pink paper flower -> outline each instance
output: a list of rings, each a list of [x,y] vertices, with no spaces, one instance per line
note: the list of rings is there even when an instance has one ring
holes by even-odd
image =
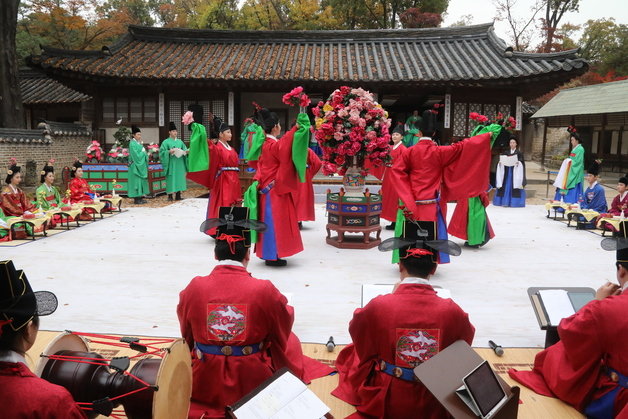
[[[188,125],[189,125],[193,122],[194,122],[193,116],[193,112],[191,111],[186,111],[182,118],[182,123],[187,126]]]

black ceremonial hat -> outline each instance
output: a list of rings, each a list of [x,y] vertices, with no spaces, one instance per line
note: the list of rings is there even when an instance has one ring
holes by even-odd
[[[614,250],[616,251],[616,261],[621,263],[628,264],[628,234],[626,225],[628,224],[627,222],[623,222],[620,226],[620,231],[618,237],[611,238],[607,238],[603,239],[601,243],[601,247],[605,250],[611,251]]]
[[[405,221],[402,232],[400,237],[395,237],[384,240],[377,248],[381,251],[387,251],[399,249],[399,258],[405,257],[410,249],[422,248],[434,252],[431,256],[433,261],[437,262],[437,252],[441,252],[456,256],[461,255],[461,250],[459,246],[453,242],[448,240],[440,240],[436,239],[436,223],[427,221]]]
[[[174,122],[170,121],[172,122],[169,122],[169,126],[168,130],[170,131],[174,131],[177,130],[177,127]]]
[[[201,124],[203,124],[203,116],[204,110],[202,106],[198,104],[190,104],[187,109],[193,112],[193,116],[194,122]]]
[[[403,124],[400,123],[396,125],[392,132],[393,133],[398,133],[404,136],[405,132]]]
[[[215,117],[214,120],[214,127],[216,132],[219,133],[223,132],[230,129],[230,128],[227,124],[223,122],[221,118]]]
[[[210,218],[203,222],[200,227],[201,233],[216,227],[217,241],[222,234],[242,236],[246,247],[251,246],[250,231],[253,230],[261,232],[266,230],[266,224],[256,220],[249,219],[249,208],[245,207],[219,207],[219,218]]]
[[[140,133],[141,132],[140,128],[135,125],[132,125],[131,130],[133,135],[137,133]]]
[[[598,160],[594,160],[590,166],[589,167],[587,171],[588,174],[591,174],[595,176],[598,176],[600,171],[600,163]]]
[[[628,186],[628,174],[626,174],[619,179],[618,183],[622,183],[627,186]]]
[[[52,293],[47,291],[43,291],[33,292],[25,273],[21,270],[16,270],[11,260],[0,261],[0,321],[5,322],[9,322],[10,327],[15,331],[19,330],[27,324],[35,315],[42,316],[52,314],[56,309],[58,304],[56,296]]]
[[[279,119],[276,113],[271,111],[266,108],[260,108],[262,109],[256,110],[255,117],[257,124],[264,128],[265,131],[270,131],[273,127],[279,123]]]

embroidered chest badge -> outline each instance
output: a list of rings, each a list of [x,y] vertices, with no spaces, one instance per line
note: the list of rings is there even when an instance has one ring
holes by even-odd
[[[396,358],[396,365],[404,367],[415,367],[431,358],[439,352],[439,347],[440,329],[397,329]]]
[[[207,325],[208,337],[210,340],[231,341],[241,341],[245,339],[245,335],[247,315],[247,304],[226,304],[207,304]]]

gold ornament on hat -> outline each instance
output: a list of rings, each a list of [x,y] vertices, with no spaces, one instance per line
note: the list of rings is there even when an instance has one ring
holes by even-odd
[[[13,171],[9,169],[8,168],[7,173],[8,175],[12,175],[13,173]]]

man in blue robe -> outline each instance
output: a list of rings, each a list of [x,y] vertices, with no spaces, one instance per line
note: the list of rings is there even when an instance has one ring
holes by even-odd
[[[604,188],[598,183],[598,179],[600,167],[600,162],[596,159],[588,169],[586,179],[589,185],[583,195],[583,199],[580,203],[581,208],[603,213],[607,213],[607,203]],[[587,221],[582,215],[578,215],[578,221],[582,224],[584,229],[594,229],[596,220]]]

